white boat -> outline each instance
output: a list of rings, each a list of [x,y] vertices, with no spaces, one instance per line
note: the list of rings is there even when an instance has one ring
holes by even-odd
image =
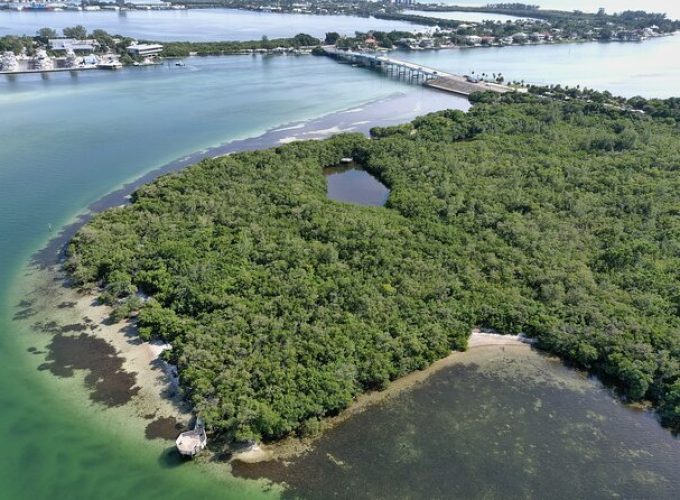
[[[114,70],[120,69],[124,66],[118,61],[114,60],[110,60],[110,61],[101,62],[97,64],[97,68],[101,69]]]
[[[31,69],[37,70],[41,70],[46,71],[54,69],[54,63],[53,59],[49,57],[44,49],[39,49],[34,57],[30,59],[30,65]]]
[[[74,49],[69,48],[67,51],[65,60],[65,64],[67,68],[74,68],[78,66],[78,58],[73,50]]]
[[[207,443],[207,439],[204,422],[202,418],[198,417],[193,430],[181,433],[176,440],[176,446],[179,453],[184,456],[193,457],[205,449]]]
[[[0,60],[0,68],[2,71],[13,72],[19,70],[19,64],[16,57],[14,53],[10,51],[5,51]]]

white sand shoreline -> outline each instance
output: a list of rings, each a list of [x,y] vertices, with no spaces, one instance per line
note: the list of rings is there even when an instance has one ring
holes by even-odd
[[[145,415],[153,413],[155,418],[164,418],[173,417],[186,425],[191,418],[191,407],[182,399],[176,369],[161,359],[161,353],[172,346],[158,341],[145,342],[140,339],[134,321],[126,320],[116,323],[110,323],[108,319],[111,312],[111,307],[97,304],[97,298],[91,295],[84,295],[77,301],[75,309],[85,317],[92,319],[97,326],[91,335],[104,339],[115,348],[119,356],[124,358],[123,367],[125,371],[136,374],[136,385],[140,389],[134,399],[135,404],[146,411]]]
[[[171,346],[158,341],[144,342],[139,338],[134,320],[126,320],[116,323],[109,322],[111,307],[99,304],[95,295],[82,293],[67,287],[63,279],[57,285],[56,300],[73,303],[71,311],[80,320],[93,326],[88,334],[104,340],[114,348],[118,356],[123,359],[123,370],[135,375],[135,394],[127,405],[142,419],[173,419],[186,426],[192,418],[192,409],[189,403],[183,399],[175,367],[164,362],[161,358],[162,352]],[[465,351],[454,351],[449,355],[435,362],[426,369],[408,374],[391,382],[385,390],[361,394],[340,415],[322,420],[324,428],[331,428],[372,406],[384,401],[418,385],[442,369],[461,362],[465,355]],[[311,439],[288,438],[271,445],[256,443],[247,448],[233,451],[232,459],[247,463],[253,463],[295,456],[307,450],[319,436]],[[509,347],[527,347],[533,341],[520,335],[506,335],[473,329],[468,341],[468,351],[483,349],[495,349]]]
[[[123,404],[134,414],[148,422],[173,419],[178,423],[186,426],[192,418],[191,407],[182,397],[176,368],[162,360],[161,353],[172,346],[159,341],[144,342],[139,338],[134,321],[126,320],[116,323],[110,321],[111,307],[99,304],[97,297],[92,294],[86,294],[69,287],[63,271],[53,268],[45,273],[49,281],[47,286],[51,288],[50,298],[45,307],[48,317],[57,317],[61,314],[68,314],[69,319],[77,325],[89,325],[86,331],[73,331],[74,336],[85,333],[89,336],[103,340],[114,349],[117,357],[121,359],[123,372],[134,375],[134,386],[130,400]],[[60,304],[68,304],[68,309],[61,309]]]

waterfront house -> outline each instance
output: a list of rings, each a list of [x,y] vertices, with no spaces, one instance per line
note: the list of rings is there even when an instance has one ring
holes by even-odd
[[[99,59],[96,55],[92,54],[89,55],[85,56],[84,56],[82,61],[84,65],[95,65],[99,63]]]
[[[481,44],[482,41],[482,37],[475,35],[469,35],[465,37],[465,40],[468,45],[477,45]]]
[[[397,40],[396,44],[400,46],[405,46],[407,47],[413,45],[417,43],[417,40],[414,38],[399,38],[401,39]]]
[[[127,47],[128,53],[135,56],[144,57],[152,56],[157,55],[161,53],[163,49],[163,45],[159,44],[134,44]]]
[[[55,52],[61,52],[59,51],[67,52],[70,50],[74,52],[87,53],[92,53],[100,44],[94,39],[89,39],[79,40],[71,38],[56,38],[48,40],[49,49]]]
[[[370,48],[375,48],[379,46],[379,42],[371,35],[370,35],[365,38],[365,39],[363,43],[365,47]]]

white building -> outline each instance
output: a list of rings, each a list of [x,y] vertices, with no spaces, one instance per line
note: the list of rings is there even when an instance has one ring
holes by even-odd
[[[161,53],[163,49],[163,45],[157,44],[134,44],[127,47],[128,53],[135,56],[144,57],[150,56],[157,55]]]
[[[75,52],[93,52],[98,45],[97,41],[93,39],[79,40],[71,38],[57,38],[48,40],[49,48],[53,51],[67,51],[71,50]]]

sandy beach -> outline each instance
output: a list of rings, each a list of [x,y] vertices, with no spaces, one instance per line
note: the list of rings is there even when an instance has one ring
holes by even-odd
[[[145,421],[144,437],[148,439],[164,439],[169,443],[188,426],[193,416],[191,407],[182,397],[176,369],[161,359],[161,353],[170,346],[157,341],[145,342],[139,338],[133,319],[112,323],[109,318],[112,308],[100,304],[94,293],[85,294],[68,286],[64,272],[52,267],[41,279],[45,285],[37,293],[47,301],[41,307],[51,318],[60,311],[64,323],[49,324],[54,336],[47,348],[49,362],[44,365],[58,377],[77,368],[86,371],[85,386],[92,391],[89,399],[109,406],[126,407],[126,411]],[[324,432],[372,406],[383,402],[426,381],[432,375],[445,368],[464,361],[467,353],[484,349],[504,349],[508,347],[529,349],[530,340],[520,336],[502,335],[476,329],[471,332],[467,352],[455,351],[423,370],[411,373],[394,381],[384,390],[361,394],[340,415],[323,419],[322,430],[318,436],[303,439],[293,436],[272,444],[255,443],[245,448],[233,448],[227,451],[231,459],[245,463],[254,463],[296,456],[308,450]]]
[[[192,419],[191,407],[182,398],[176,369],[161,359],[161,353],[171,347],[158,341],[142,342],[132,321],[110,322],[111,307],[100,305],[95,294],[85,294],[68,286],[65,273],[56,266],[33,272],[33,291],[29,294],[32,328],[37,335],[28,351],[44,356],[44,361],[37,369],[48,372],[60,379],[82,379],[90,401],[103,409],[140,420],[129,427],[130,432],[140,434],[139,438],[158,439],[173,441]]]
[[[154,414],[156,418],[168,418],[173,417],[179,421],[187,423],[191,417],[190,408],[183,399],[179,390],[179,383],[174,367],[161,360],[160,354],[171,346],[157,341],[145,342],[140,339],[133,323],[129,321],[122,321],[118,323],[112,323],[108,320],[111,310],[109,306],[99,305],[95,296],[86,295],[76,301],[75,310],[83,316],[91,319],[98,326],[92,333],[97,337],[103,339],[115,348],[118,356],[124,358],[123,369],[127,372],[136,374],[137,397],[133,398],[134,404],[145,415]]]

